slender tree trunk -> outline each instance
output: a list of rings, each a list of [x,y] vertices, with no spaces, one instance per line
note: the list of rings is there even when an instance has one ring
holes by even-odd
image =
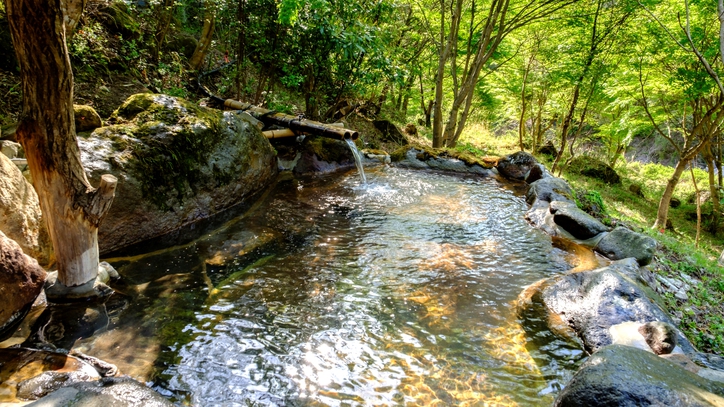
[[[681,176],[689,163],[690,159],[681,158],[677,163],[675,167],[675,170],[668,182],[660,200],[656,220],[653,226],[654,229],[665,230],[666,226],[666,222],[668,217],[669,205],[675,188],[678,184]]]
[[[39,1],[7,0],[6,5],[13,41],[20,67],[23,96],[23,110],[17,129],[17,136],[25,150],[33,181],[53,244],[57,262],[60,282],[66,286],[77,286],[93,280],[98,272],[97,228],[111,204],[116,184],[115,176],[104,175],[99,190],[89,184],[82,166],[75,131],[73,107],[73,77],[67,50],[62,1],[46,0]]]
[[[237,19],[240,25],[237,42],[236,76],[235,76],[236,98],[241,100],[242,90],[246,88],[246,74],[245,70],[246,66],[245,60],[246,56],[246,17],[245,6],[246,0],[240,0],[238,4],[237,13]]]
[[[160,51],[170,27],[171,22],[173,18],[173,12],[175,0],[166,0],[160,5],[159,20],[159,24],[155,34],[156,45],[153,51],[153,55],[154,61],[158,62],[160,57]]]
[[[206,5],[204,20],[202,31],[198,44],[189,62],[190,67],[194,70],[199,70],[202,66],[212,42],[215,26],[215,7],[211,2],[207,0]]]
[[[425,126],[428,128],[432,127],[431,122],[431,118],[433,110],[434,101],[430,100],[425,110]]]
[[[464,129],[470,110],[472,103],[473,98],[471,97],[466,100],[466,103],[455,133],[452,139],[448,141],[447,145],[452,148],[456,147],[458,141]]]
[[[453,11],[451,18],[450,31],[447,40],[444,33],[445,21],[445,15],[444,11],[445,7],[444,0],[441,0],[441,13],[440,52],[438,58],[438,64],[435,85],[435,97],[433,105],[433,116],[432,120],[433,134],[433,148],[438,148],[443,147],[444,143],[443,139],[442,116],[443,88],[445,65],[453,48],[453,44],[457,39],[457,28],[459,25],[459,20],[462,4],[462,0],[457,0],[456,4],[460,6]]]
[[[700,192],[698,187],[693,169],[693,162],[689,167],[695,191],[696,203],[697,225],[696,231],[695,246],[697,249],[699,246],[700,235],[701,229],[701,201]]]
[[[715,143],[712,141],[705,146],[702,151],[702,156],[706,162],[708,173],[709,187],[712,203],[712,223],[710,228],[711,232],[715,233],[718,227],[721,212],[719,192],[719,188],[716,182],[716,178],[715,174],[716,170],[714,155],[712,149]]]
[[[521,111],[519,121],[519,147],[520,151],[525,151],[524,144],[524,139],[526,131],[525,122],[525,117],[527,108],[526,91],[527,80],[535,57],[535,53],[531,51],[532,52],[527,65],[526,65],[522,81],[521,96]]]
[[[542,143],[543,135],[544,131],[542,121],[543,109],[547,100],[546,91],[542,90],[537,99],[537,110],[535,119],[532,127],[533,135],[533,151],[537,151],[540,147]]]

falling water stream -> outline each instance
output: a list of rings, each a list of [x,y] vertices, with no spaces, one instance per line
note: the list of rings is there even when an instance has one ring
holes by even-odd
[[[351,139],[347,138],[345,140],[351,151],[353,155],[355,160],[355,164],[363,184],[366,184],[367,181],[362,162],[361,154],[357,148],[355,142]]]
[[[186,245],[129,257],[109,259],[123,276],[116,295],[106,304],[107,322],[97,333],[76,343],[77,349],[118,365],[121,371],[147,383],[177,404],[201,406],[321,406],[406,405],[413,406],[522,405],[549,405],[583,358],[583,353],[544,330],[522,325],[515,312],[515,299],[527,285],[570,269],[577,261],[571,253],[554,247],[550,237],[530,227],[524,220],[525,200],[493,179],[467,178],[436,173],[381,167],[372,169],[366,183],[349,173],[313,178],[283,178],[251,212]]]

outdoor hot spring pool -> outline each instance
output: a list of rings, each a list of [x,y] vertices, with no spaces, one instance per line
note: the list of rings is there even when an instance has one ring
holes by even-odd
[[[75,343],[81,351],[118,365],[122,372],[147,383],[177,404],[200,406],[332,406],[379,405],[439,406],[498,405],[550,405],[585,356],[582,351],[527,323],[527,334],[515,313],[515,299],[527,285],[573,268],[575,256],[554,246],[550,237],[526,224],[526,201],[495,180],[383,167],[369,170],[367,185],[353,172],[313,178],[282,178],[249,213],[188,244],[129,257],[109,259],[123,277],[104,309],[108,321],[91,336]]]

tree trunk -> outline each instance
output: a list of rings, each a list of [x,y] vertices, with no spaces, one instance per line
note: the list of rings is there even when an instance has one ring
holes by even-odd
[[[700,191],[698,187],[693,169],[693,164],[689,166],[694,187],[695,191],[696,207],[697,222],[695,243],[695,247],[699,249],[699,244],[701,229],[701,196]]]
[[[155,36],[156,44],[153,55],[154,61],[158,62],[160,57],[160,51],[170,27],[171,22],[173,18],[173,11],[175,0],[166,0],[160,5],[159,18],[159,24],[157,28]]]
[[[670,201],[676,186],[677,186],[681,176],[690,160],[682,159],[678,161],[672,176],[668,181],[660,201],[657,213],[657,217],[653,227],[654,229],[665,230],[667,221]]]
[[[215,7],[207,1],[202,32],[197,46],[189,62],[191,68],[198,71],[202,66],[212,41],[215,25]]]
[[[711,233],[715,233],[718,227],[721,211],[720,205],[719,188],[716,182],[716,177],[715,173],[716,171],[714,155],[712,149],[714,142],[712,141],[702,149],[702,155],[706,163],[708,172],[709,186],[713,208],[712,209],[712,222],[710,228]]]
[[[435,86],[435,101],[433,107],[433,148],[439,148],[444,146],[444,141],[442,116],[443,86],[445,65],[452,51],[455,41],[457,41],[457,36],[463,0],[456,0],[456,6],[452,13],[451,17],[450,32],[446,41],[444,31],[445,24],[444,1],[441,1],[441,22],[440,45],[440,50]]]
[[[81,163],[75,132],[73,105],[73,77],[67,50],[62,2],[46,0],[32,2],[21,0],[7,0],[6,5],[14,45],[20,68],[23,97],[23,109],[16,133],[25,150],[35,189],[49,230],[57,261],[59,281],[66,286],[77,286],[93,280],[98,273],[98,255],[97,232],[98,226],[111,204],[116,184],[115,176],[105,175],[98,190],[90,186]]]
[[[447,146],[451,148],[456,147],[458,141],[463,131],[469,114],[473,99],[471,94],[471,97],[467,98],[465,106],[462,113],[455,133],[452,139],[447,142]]]
[[[531,51],[531,55],[525,69],[522,81],[521,96],[521,109],[519,121],[519,147],[520,151],[525,151],[524,144],[524,140],[526,131],[525,122],[525,116],[527,112],[526,88],[528,76],[529,76],[535,56],[535,52]]]

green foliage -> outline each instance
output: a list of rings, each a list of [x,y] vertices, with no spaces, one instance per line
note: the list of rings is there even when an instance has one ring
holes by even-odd
[[[99,68],[106,71],[109,63],[109,52],[107,40],[104,34],[103,28],[98,22],[93,22],[78,29],[71,39],[68,43],[68,49],[72,58],[73,65],[78,69],[82,70],[86,73],[93,73],[93,70]]]

